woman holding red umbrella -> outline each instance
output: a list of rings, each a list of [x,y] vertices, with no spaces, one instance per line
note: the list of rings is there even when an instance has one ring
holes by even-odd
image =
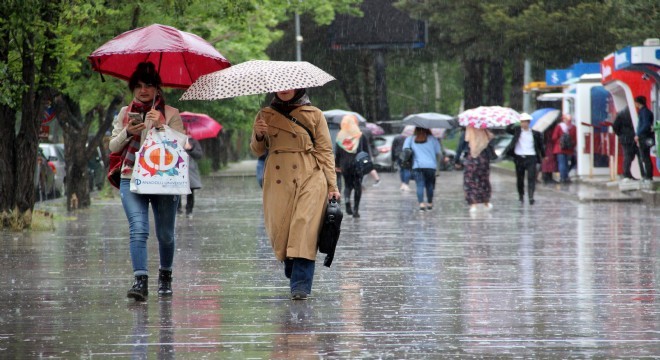
[[[155,230],[159,245],[160,262],[158,284],[158,296],[172,296],[172,271],[175,248],[175,223],[177,206],[180,199],[180,195],[162,195],[138,194],[130,191],[135,155],[151,128],[159,128],[166,124],[172,129],[183,133],[183,125],[178,109],[166,105],[161,90],[161,79],[152,62],[139,63],[129,80],[129,88],[135,97],[129,105],[122,108],[115,120],[109,148],[113,153],[124,153],[121,169],[121,179],[119,188],[123,207],[129,223],[130,253],[135,281],[126,296],[137,301],[146,301],[148,294],[147,242],[149,235],[149,204],[151,204],[155,222]]]

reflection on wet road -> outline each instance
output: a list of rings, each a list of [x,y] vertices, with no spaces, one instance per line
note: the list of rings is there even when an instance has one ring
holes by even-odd
[[[539,186],[536,206],[519,205],[512,176],[493,173],[494,210],[470,215],[463,201],[462,173],[450,171],[439,176],[433,211],[418,213],[414,193],[400,193],[396,174],[383,174],[380,187],[366,185],[360,219],[345,217],[337,255],[330,269],[318,264],[311,300],[291,302],[281,265],[274,260],[261,218],[260,190],[253,178],[209,178],[197,194],[194,219],[177,219],[177,248],[174,273],[174,296],[169,300],[158,300],[155,275],[150,279],[151,297],[143,304],[124,298],[132,277],[128,253],[127,224],[118,199],[93,199],[93,209],[68,215],[58,202],[42,204],[60,215],[55,232],[0,233],[0,305],[0,358],[160,358],[169,359],[230,358],[278,359],[325,358],[463,358],[500,356],[506,358],[633,358],[660,357],[660,277],[658,209],[627,202],[579,203]],[[156,240],[150,239],[150,271],[155,274],[158,266]]]

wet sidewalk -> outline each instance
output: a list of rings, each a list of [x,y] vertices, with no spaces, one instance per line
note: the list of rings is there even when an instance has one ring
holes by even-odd
[[[368,359],[505,358],[656,358],[660,356],[660,259],[658,209],[633,201],[583,201],[569,195],[584,186],[575,184],[564,188],[538,185],[536,206],[518,203],[512,174],[492,172],[494,210],[470,214],[463,200],[462,172],[445,172],[438,177],[433,211],[419,212],[413,192],[400,192],[397,174],[381,173],[382,182],[377,188],[367,179],[359,219],[345,218],[337,254],[331,269],[318,264],[311,300],[291,302],[281,264],[275,261],[263,227],[260,190],[252,172],[205,177],[203,189],[196,193],[194,218],[178,217],[173,297],[167,301],[155,295],[155,276],[151,280],[149,301],[140,304],[125,298],[132,276],[128,253],[127,224],[118,195],[110,199],[94,198],[92,208],[67,214],[63,203],[55,201],[39,205],[57,214],[55,232],[0,233],[0,287],[0,359],[60,358],[271,359],[363,358]],[[158,266],[156,241],[150,238],[149,268],[154,275]]]

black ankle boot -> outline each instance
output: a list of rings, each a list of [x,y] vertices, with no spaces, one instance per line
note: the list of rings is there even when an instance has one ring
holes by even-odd
[[[146,301],[148,294],[148,275],[138,275],[140,276],[135,276],[135,280],[131,289],[128,291],[127,296],[129,298],[133,298],[137,301]]]
[[[348,215],[352,215],[353,213],[351,206],[351,203],[350,202],[346,202],[346,212]]]
[[[159,296],[172,296],[172,289],[171,285],[172,281],[172,270],[163,270],[159,270],[158,287],[158,292]]]

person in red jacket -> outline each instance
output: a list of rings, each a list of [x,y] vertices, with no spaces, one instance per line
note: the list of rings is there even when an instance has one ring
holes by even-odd
[[[552,140],[554,143],[553,153],[556,155],[560,174],[560,183],[570,183],[569,172],[569,161],[575,153],[576,135],[576,128],[572,123],[571,115],[565,114],[562,117],[562,122],[555,127],[552,136]],[[567,134],[570,139],[570,143],[566,141],[562,141],[562,135]]]

